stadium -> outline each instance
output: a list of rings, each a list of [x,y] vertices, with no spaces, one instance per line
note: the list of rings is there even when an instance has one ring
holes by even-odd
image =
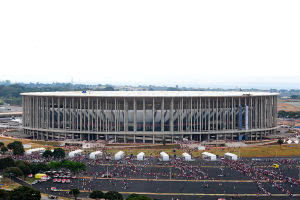
[[[155,143],[180,141],[184,139],[199,141],[226,140],[255,140],[262,139],[268,135],[276,132],[277,126],[277,93],[259,92],[241,92],[191,91],[73,91],[69,92],[42,92],[22,93],[23,115],[23,123],[24,133],[35,139],[44,140],[67,140],[86,141],[103,140],[123,143]]]

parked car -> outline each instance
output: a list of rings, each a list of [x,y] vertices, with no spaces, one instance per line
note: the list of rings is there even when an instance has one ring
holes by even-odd
[[[40,181],[36,180],[32,182],[32,185],[36,184]]]

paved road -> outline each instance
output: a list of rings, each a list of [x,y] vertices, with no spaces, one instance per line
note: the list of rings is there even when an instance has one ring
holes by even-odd
[[[275,181],[271,184],[269,180],[260,180],[262,187],[272,194],[272,196],[265,195],[259,187],[255,180],[246,173],[236,169],[222,161],[215,162],[197,161],[189,163],[176,162],[175,164],[154,162],[144,161],[146,162],[126,161],[119,162],[113,161],[97,161],[96,163],[85,159],[78,160],[87,164],[87,172],[79,174],[77,179],[72,179],[70,184],[54,183],[50,180],[46,182],[35,184],[34,187],[45,193],[55,195],[68,196],[68,190],[72,188],[77,188],[81,190],[81,196],[88,196],[89,192],[93,190],[110,191],[117,191],[121,193],[125,196],[132,193],[144,194],[155,199],[164,199],[169,200],[178,198],[182,200],[192,200],[205,199],[210,200],[222,197],[229,199],[257,200],[258,199],[300,199],[300,186],[296,186],[288,183],[282,183],[275,177],[270,177]],[[275,160],[252,161],[249,159],[242,161],[249,167],[253,169],[262,169],[294,178],[299,179],[299,161],[288,163],[281,163],[279,169],[269,168]],[[289,197],[283,192],[277,189],[274,184],[282,184],[282,185],[293,193],[295,197]],[[107,179],[100,176],[108,171],[114,177]],[[55,187],[60,191],[56,192],[51,192],[49,187]],[[256,176],[252,172],[252,176]]]
[[[49,193],[56,194],[56,193],[65,196],[70,187],[77,187],[84,193],[83,196],[88,194],[87,192],[91,190],[97,190],[108,191],[113,190],[118,191],[125,195],[133,193],[138,193],[153,197],[153,198],[166,199],[179,198],[184,200],[197,199],[216,199],[219,197],[223,197],[227,198],[239,196],[243,199],[271,199],[266,196],[257,197],[258,189],[255,183],[251,182],[202,182],[180,181],[142,181],[128,180],[128,185],[126,189],[124,187],[123,180],[111,180],[97,179],[92,181],[85,179],[77,179],[70,184],[72,185],[58,183],[50,184],[54,187],[59,188],[62,192],[51,192]],[[273,193],[271,200],[275,197],[279,199],[290,199],[290,198],[265,183],[264,185],[267,190]],[[44,182],[35,185],[36,188],[48,194],[49,183]],[[295,197],[291,199],[300,199],[300,194]],[[292,192],[300,193],[299,189],[296,189]]]

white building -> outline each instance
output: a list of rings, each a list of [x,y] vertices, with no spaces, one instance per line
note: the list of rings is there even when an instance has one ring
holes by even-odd
[[[233,160],[237,160],[238,158],[239,157],[235,154],[227,152],[227,153],[224,154],[224,157],[227,159]]]
[[[82,154],[83,150],[79,149],[74,151],[69,152],[68,156],[71,158],[78,156]]]
[[[120,151],[116,153],[114,157],[115,157],[115,160],[122,160],[120,159],[124,158],[125,154],[123,151]]]
[[[25,151],[25,155],[29,155],[37,153],[42,153],[47,149],[43,148],[33,148],[35,149],[30,149]]]
[[[142,161],[145,159],[145,153],[144,152],[140,152],[137,156],[137,160]]]
[[[103,152],[101,151],[96,151],[89,154],[89,156],[90,159],[98,159],[102,157],[103,156]]]
[[[202,154],[202,158],[208,160],[212,161],[216,161],[216,155],[208,152],[203,152]]]
[[[160,155],[160,159],[163,161],[169,161],[169,155],[167,153],[163,152],[161,152]]]

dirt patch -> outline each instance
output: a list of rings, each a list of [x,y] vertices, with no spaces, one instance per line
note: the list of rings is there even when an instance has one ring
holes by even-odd
[[[288,102],[279,102],[277,107],[279,112],[280,111],[282,110],[287,112],[294,111],[292,112],[299,111],[300,111],[300,107],[299,107]]]

